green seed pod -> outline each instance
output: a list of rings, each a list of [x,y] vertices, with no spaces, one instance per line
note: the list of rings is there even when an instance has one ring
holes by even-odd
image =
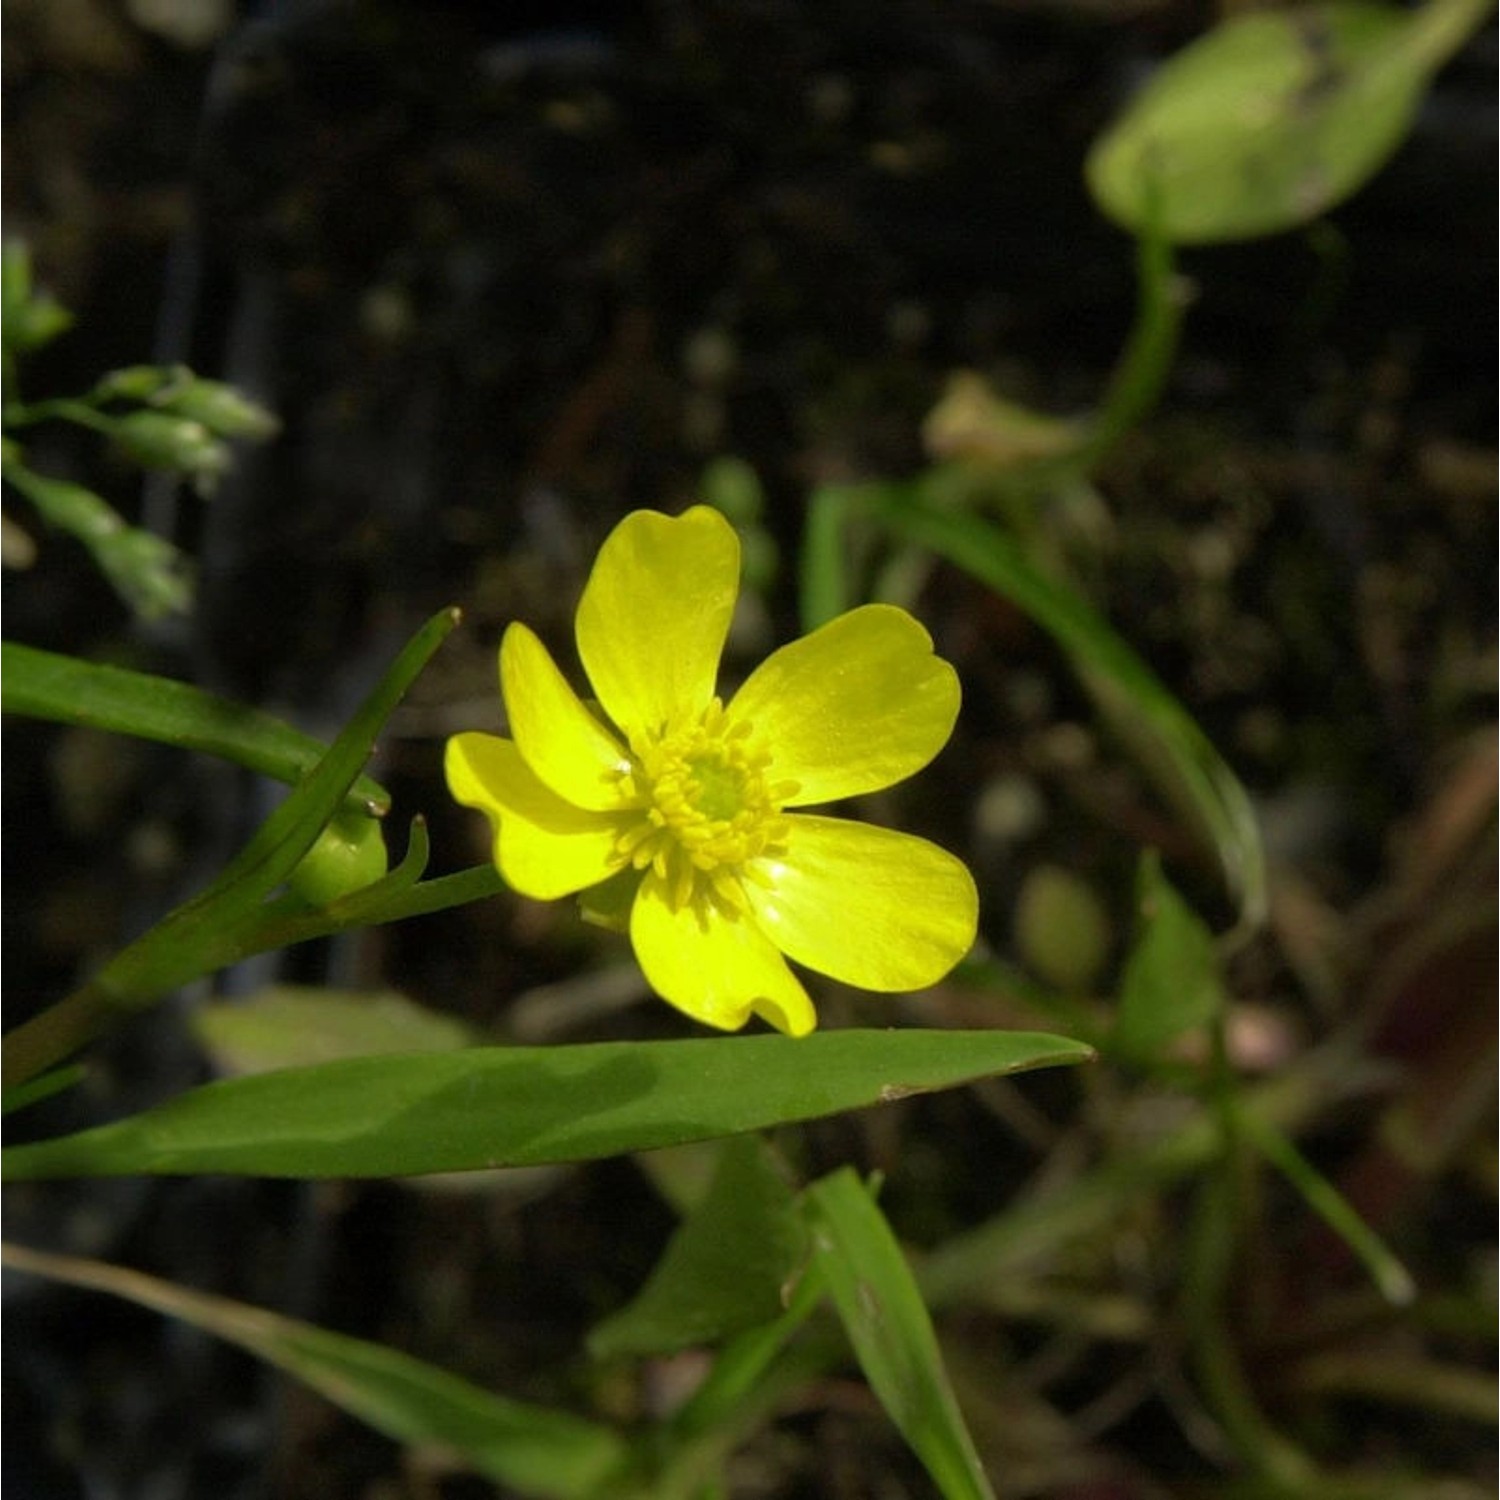
[[[379,819],[360,813],[339,812],[328,824],[288,878],[288,886],[311,905],[325,906],[337,899],[366,887],[387,874],[388,859]]]

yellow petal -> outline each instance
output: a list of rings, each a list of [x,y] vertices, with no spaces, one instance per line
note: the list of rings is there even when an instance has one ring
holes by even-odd
[[[961,692],[955,671],[932,653],[932,642],[925,629],[905,610],[875,603],[851,611],[776,651],[755,670],[730,703],[729,717],[753,724],[756,741],[772,753],[774,779],[796,781],[800,788],[787,805],[804,806],[866,793],[897,783],[928,763],[949,738],[958,712]]]
[[[581,808],[604,811],[620,806],[622,777],[631,767],[624,749],[575,694],[538,637],[522,623],[513,623],[506,630],[500,650],[501,684],[511,730],[516,746],[535,775],[559,796]]]
[[[533,774],[512,741],[472,731],[449,738],[445,753],[445,775],[454,800],[485,812],[495,829],[494,860],[503,878],[517,892],[538,899],[554,899],[602,882],[623,864],[615,848],[624,817],[581,809],[557,796]]]
[[[656,732],[671,718],[704,710],[713,697],[719,661],[737,595],[740,547],[734,530],[717,511],[698,505],[676,519],[653,511],[636,511],[623,519],[602,545],[578,608],[576,626],[578,649],[596,697],[612,721],[631,739],[644,731]]]
[[[939,981],[972,946],[977,926],[977,892],[969,871],[957,858],[923,839],[860,822],[793,813],[784,858],[757,862],[767,886],[746,879],[743,888],[762,930],[791,959],[854,986],[886,992],[921,988]]]
[[[704,1024],[726,1030],[739,1030],[754,1012],[785,1033],[798,1037],[812,1031],[817,1020],[810,999],[779,953],[747,916],[730,917],[705,903],[688,902],[674,912],[667,897],[667,883],[653,873],[644,879],[632,910],[630,932],[636,956],[651,987],[675,1007]]]

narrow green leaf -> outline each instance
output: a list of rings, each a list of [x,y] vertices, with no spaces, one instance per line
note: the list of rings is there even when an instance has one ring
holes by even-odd
[[[852,1171],[846,1167],[808,1188],[806,1198],[816,1267],[832,1297],[862,1369],[886,1411],[928,1471],[946,1500],[993,1500],[993,1494],[949,1383],[932,1323],[904,1254],[869,1191]]]
[[[1156,850],[1143,853],[1137,875],[1138,932],[1125,966],[1112,1044],[1123,1055],[1138,1062],[1156,1061],[1171,1043],[1192,1029],[1206,1024],[1222,1008],[1224,997],[1215,942],[1210,931],[1165,878]]]
[[[1237,1125],[1256,1148],[1289,1179],[1311,1207],[1364,1264],[1382,1295],[1394,1306],[1406,1306],[1413,1301],[1417,1289],[1409,1272],[1342,1194],[1301,1153],[1291,1139],[1251,1109],[1238,1108],[1236,1114]]]
[[[862,487],[858,492],[868,512],[898,536],[931,549],[1016,604],[1052,634],[1067,651],[1114,727],[1129,741],[1163,790],[1198,826],[1216,854],[1228,889],[1239,903],[1243,924],[1258,927],[1265,912],[1265,876],[1258,826],[1248,796],[1240,782],[1184,708],[1121,637],[1078,596],[1034,567],[1016,540],[980,517],[942,512],[921,503],[906,486]]]
[[[726,1141],[707,1195],[676,1231],[658,1265],[634,1300],[593,1330],[588,1343],[594,1357],[667,1353],[712,1342],[754,1326],[775,1321],[783,1312],[782,1293],[805,1254],[805,1236],[793,1194],[768,1147],[757,1137],[749,1134]]]
[[[0,1094],[0,1116],[7,1116],[73,1086],[82,1080],[84,1071],[81,1065],[71,1064],[48,1071],[17,1087],[6,1087]]]
[[[201,1328],[247,1351],[304,1382],[334,1404],[397,1441],[455,1454],[480,1474],[542,1500],[585,1500],[621,1461],[625,1445],[609,1430],[570,1413],[502,1398],[441,1369],[383,1345],[347,1336],[229,1299],[197,1292],[124,1268],[5,1245],[2,1258],[9,1267],[122,1298]]]
[[[7,1176],[18,1179],[214,1172],[288,1177],[389,1176],[586,1160],[805,1120],[1011,1072],[1087,1061],[1092,1050],[1065,1038],[1029,1032],[830,1031],[799,1039],[770,1035],[649,1043],[608,1043],[539,1048],[484,1048],[452,1053],[353,1059],[212,1083],[133,1117],[71,1136],[8,1149],[0,1159]]]
[[[316,765],[328,746],[269,715],[172,679],[89,662],[6,641],[0,645],[0,708],[7,712],[123,734],[210,754],[290,785],[296,783]],[[360,775],[350,792],[351,802],[382,814],[390,808],[390,795],[370,777]]]
[[[1416,12],[1363,0],[1338,0],[1281,11],[1258,11],[1231,16],[1165,64],[1091,152],[1085,169],[1089,186],[1104,213],[1132,231],[1143,229],[1154,193],[1164,234],[1177,243],[1223,242],[1271,234],[1311,221],[1349,197],[1380,169],[1406,137],[1431,74],[1493,10],[1484,0],[1438,0]]]

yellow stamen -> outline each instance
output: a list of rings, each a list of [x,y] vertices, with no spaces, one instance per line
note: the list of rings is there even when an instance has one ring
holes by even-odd
[[[627,795],[642,815],[620,834],[618,854],[637,869],[651,869],[666,883],[669,901],[678,909],[694,900],[708,901],[731,913],[747,910],[741,878],[765,883],[750,863],[762,857],[784,855],[789,825],[780,808],[798,789],[797,782],[767,780],[772,757],[756,743],[751,723],[730,720],[717,697],[699,716],[664,726],[656,736],[641,735],[632,745],[635,760],[625,780]]]

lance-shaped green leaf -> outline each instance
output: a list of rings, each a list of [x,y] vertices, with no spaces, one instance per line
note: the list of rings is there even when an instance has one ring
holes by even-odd
[[[1234,241],[1274,233],[1308,222],[1348,198],[1379,170],[1406,137],[1431,75],[1493,11],[1487,0],[1438,0],[1414,12],[1392,5],[1336,0],[1284,10],[1260,10],[1232,16],[1166,63],[1090,153],[1086,169],[1088,184],[1102,210],[1126,228],[1139,231],[1154,211],[1167,238],[1180,243]]]
[[[85,661],[11,642],[0,643],[0,706],[6,712],[119,733],[213,755],[291,786],[315,767],[328,746],[272,716],[172,679]],[[350,791],[352,810],[372,808],[380,815],[389,810],[390,795],[372,779],[361,774]]]
[[[128,1119],[62,1138],[8,1149],[0,1160],[10,1178],[218,1173],[291,1177],[390,1176],[586,1160],[766,1128],[1040,1067],[1083,1062],[1093,1055],[1089,1047],[1059,1036],[998,1031],[846,1031],[795,1038],[765,1035],[649,1043],[610,1043],[360,1058],[212,1083]]]
[[[125,1268],[6,1245],[2,1254],[6,1266],[122,1298],[196,1326],[244,1349],[307,1384],[336,1405],[397,1441],[456,1455],[477,1472],[539,1500],[585,1500],[620,1463],[625,1446],[610,1430],[569,1413],[500,1397],[444,1370],[388,1347],[338,1333],[236,1301],[187,1289]]]
[[[866,1186],[846,1167],[810,1187],[805,1194],[815,1265],[835,1304],[863,1372],[886,1411],[933,1478],[945,1500],[993,1500],[993,1494],[949,1383],[931,1320],[901,1248]]]
[[[595,1328],[589,1339],[589,1349],[598,1359],[618,1355],[662,1354],[717,1341],[745,1329],[774,1321],[784,1312],[782,1295],[805,1254],[805,1235],[792,1192],[768,1147],[755,1135],[746,1135],[726,1142],[707,1194],[680,1226],[644,1287],[628,1305]]]

